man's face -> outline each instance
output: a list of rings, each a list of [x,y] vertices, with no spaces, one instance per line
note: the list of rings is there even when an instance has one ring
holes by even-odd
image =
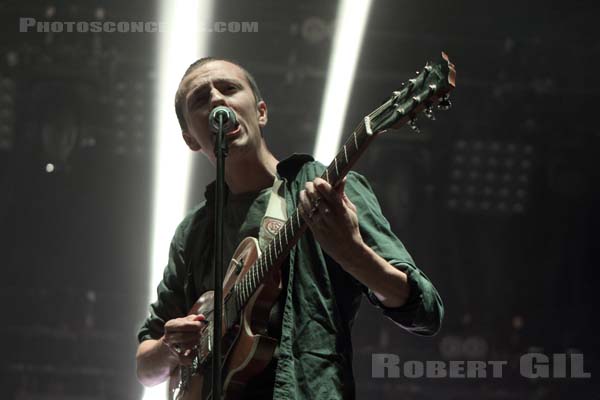
[[[216,137],[208,128],[208,118],[212,109],[222,105],[231,108],[236,114],[239,126],[225,135],[229,146],[229,157],[234,157],[241,152],[248,152],[258,149],[262,139],[260,129],[267,124],[267,111],[266,104],[262,101],[257,103],[250,86],[243,71],[237,65],[224,61],[210,61],[194,70],[184,78],[180,86],[184,89],[185,96],[184,107],[184,114],[188,127],[188,131],[183,133],[184,139],[190,148],[195,151],[201,150],[214,165],[215,158],[213,149]]]

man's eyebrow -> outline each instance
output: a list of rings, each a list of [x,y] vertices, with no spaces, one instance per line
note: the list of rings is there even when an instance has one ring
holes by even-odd
[[[192,89],[188,98],[188,101],[193,101],[197,97],[202,94],[204,94],[207,90],[210,82],[205,82]],[[233,84],[241,88],[242,84],[238,79],[230,78],[219,78],[212,81],[215,85],[229,84]]]

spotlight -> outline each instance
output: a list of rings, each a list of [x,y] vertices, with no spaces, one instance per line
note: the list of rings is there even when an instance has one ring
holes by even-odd
[[[471,141],[462,139],[455,142],[454,147],[454,154],[451,158],[450,175],[446,204],[448,208],[458,211],[473,213],[494,214],[520,214],[525,212],[529,194],[528,185],[532,171],[533,146],[514,143],[502,143],[495,141],[487,143],[481,140]]]

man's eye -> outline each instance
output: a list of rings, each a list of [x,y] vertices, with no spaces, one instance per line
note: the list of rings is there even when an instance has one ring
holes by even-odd
[[[207,102],[207,96],[197,96],[193,103],[193,107],[197,108],[202,106],[206,104]]]

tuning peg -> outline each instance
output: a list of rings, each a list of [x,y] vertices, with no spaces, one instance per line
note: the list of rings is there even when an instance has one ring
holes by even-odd
[[[436,119],[434,114],[433,107],[430,103],[424,110],[424,113],[426,117],[430,120],[434,121]]]
[[[410,119],[408,123],[409,127],[416,133],[420,133],[421,132],[419,127],[416,122],[416,117],[414,117]]]
[[[449,99],[449,95],[447,94],[440,98],[440,100],[438,104],[438,109],[442,110],[443,111],[449,110],[451,108],[452,104]]]

